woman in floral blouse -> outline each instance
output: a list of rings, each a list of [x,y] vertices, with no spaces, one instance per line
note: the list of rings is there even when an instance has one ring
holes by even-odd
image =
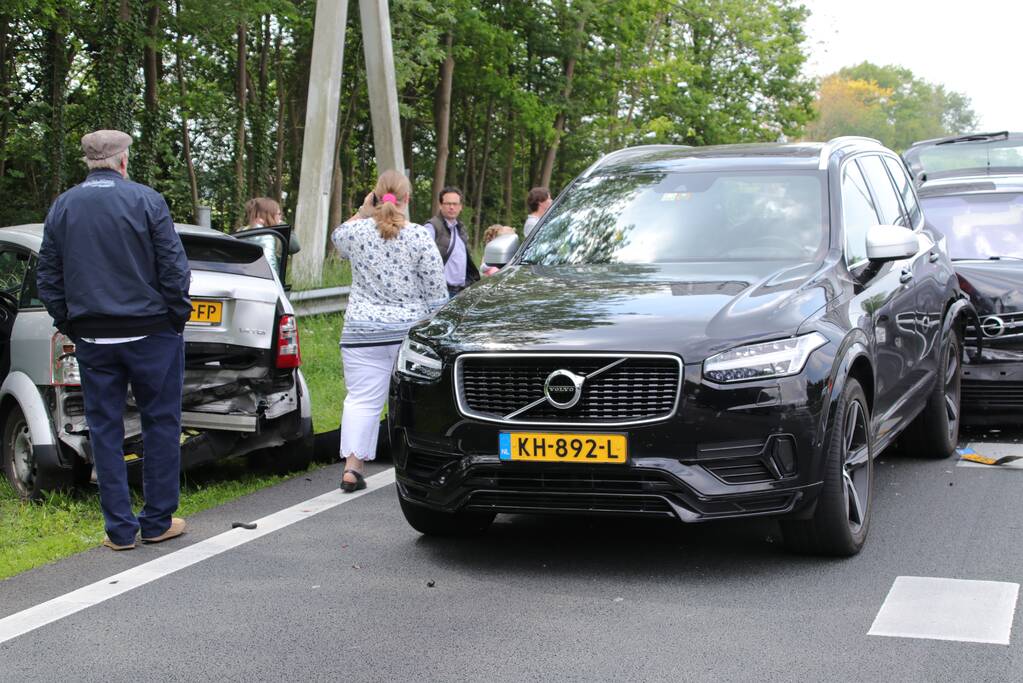
[[[352,282],[340,343],[347,390],[341,424],[340,455],[346,462],[340,486],[346,493],[364,488],[364,462],[375,458],[380,416],[386,399],[390,375],[400,346],[411,326],[436,311],[448,298],[441,257],[427,230],[407,220],[407,207],[411,188],[408,179],[398,171],[388,170],[381,175],[373,192],[368,195],[356,215],[333,231],[332,241],[341,256],[351,261]]]

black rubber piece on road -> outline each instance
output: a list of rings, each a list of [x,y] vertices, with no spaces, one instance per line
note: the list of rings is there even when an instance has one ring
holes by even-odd
[[[241,528],[249,530],[257,529],[257,524],[253,523],[239,522],[237,521],[232,523],[232,528]]]

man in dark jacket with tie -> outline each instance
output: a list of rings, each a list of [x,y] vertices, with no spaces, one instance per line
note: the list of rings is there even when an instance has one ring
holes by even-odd
[[[444,265],[445,278],[448,286],[449,296],[453,296],[469,285],[479,280],[480,274],[469,252],[469,243],[465,227],[458,219],[463,207],[462,203],[463,199],[461,191],[454,187],[446,187],[439,193],[440,213],[432,218],[424,225],[432,232]]]
[[[104,545],[118,551],[134,548],[137,533],[144,542],[160,542],[183,534],[186,522],[173,516],[179,500],[181,400],[184,366],[183,329],[191,314],[189,264],[163,197],[150,188],[127,179],[128,149],[133,139],[121,131],[99,130],[81,138],[89,174],[85,181],[57,197],[47,216],[37,270],[38,292],[59,331],[73,339],[80,372],[91,447],[107,534]],[[144,506],[137,517],[133,512],[124,457],[124,416],[129,383],[142,421]]]

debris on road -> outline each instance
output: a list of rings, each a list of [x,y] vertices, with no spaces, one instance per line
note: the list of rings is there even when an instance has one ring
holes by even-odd
[[[253,522],[244,522],[236,521],[231,524],[232,528],[242,528],[248,530],[252,530],[257,528],[257,524]]]
[[[435,581],[433,580],[429,580],[426,585],[427,585],[428,588],[431,588],[435,587]]]

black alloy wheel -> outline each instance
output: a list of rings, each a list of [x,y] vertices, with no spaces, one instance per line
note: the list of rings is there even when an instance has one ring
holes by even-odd
[[[871,517],[873,465],[869,407],[861,385],[853,378],[848,378],[836,407],[836,417],[828,435],[824,452],[823,481],[812,517],[808,519],[782,520],[781,525],[786,546],[794,552],[817,555],[850,556],[859,552],[865,541]]]
[[[961,389],[963,338],[961,329],[954,327],[947,336],[938,365],[940,373],[924,409],[906,430],[901,438],[900,451],[913,456],[935,459],[944,459],[955,453],[958,443],[961,415]]]

